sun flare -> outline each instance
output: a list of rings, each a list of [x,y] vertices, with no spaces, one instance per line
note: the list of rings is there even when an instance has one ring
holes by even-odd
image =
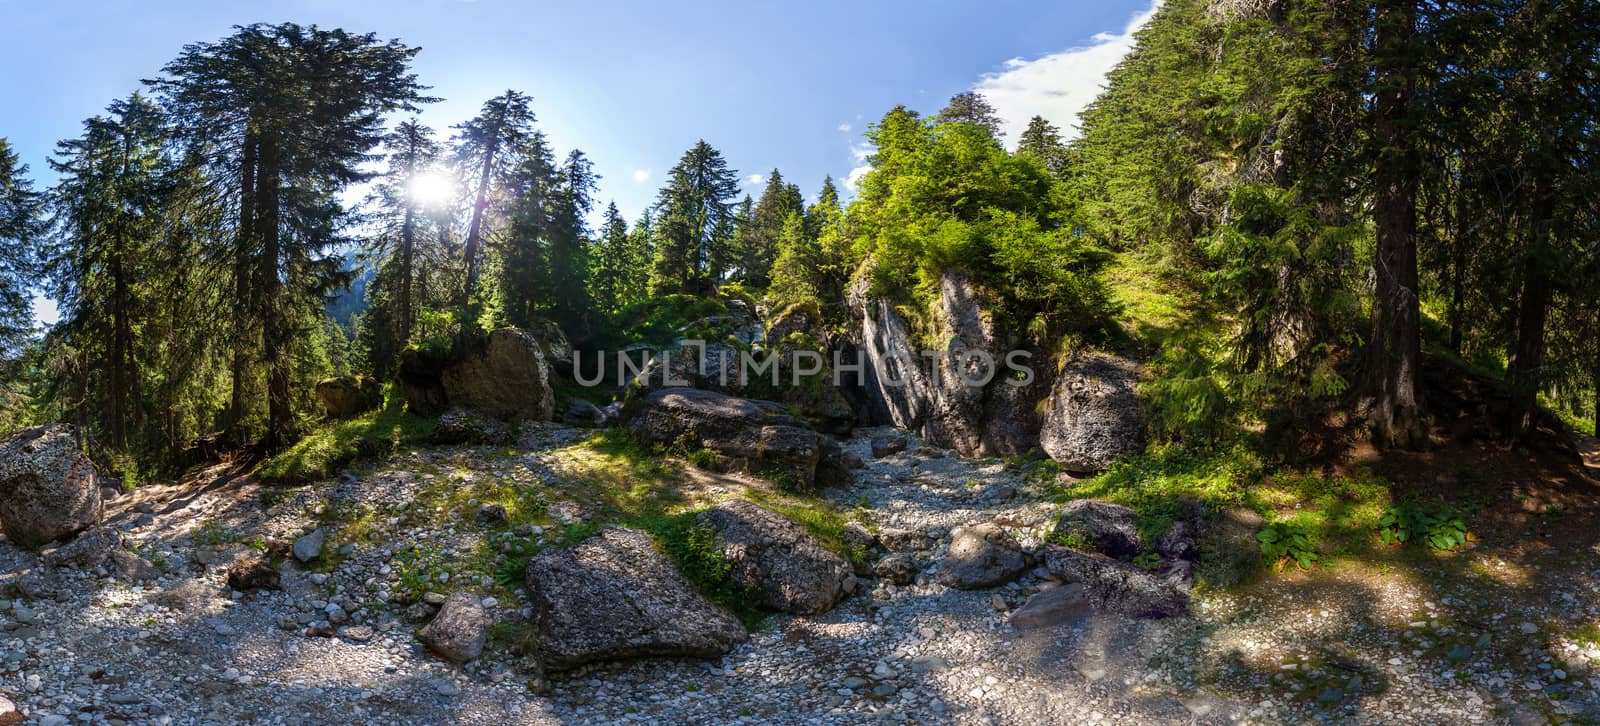
[[[419,205],[432,207],[442,205],[450,199],[454,191],[454,179],[448,174],[441,171],[430,171],[414,177],[410,183],[409,194],[411,201]]]

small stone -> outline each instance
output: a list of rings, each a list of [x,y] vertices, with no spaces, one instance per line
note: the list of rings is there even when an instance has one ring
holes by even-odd
[[[308,562],[321,556],[326,536],[324,529],[319,527],[311,532],[297,539],[293,546],[293,556],[301,562]]]

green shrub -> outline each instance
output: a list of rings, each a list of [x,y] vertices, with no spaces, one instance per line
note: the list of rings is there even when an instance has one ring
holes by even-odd
[[[1464,517],[1460,511],[1447,505],[1425,509],[1407,501],[1388,510],[1379,519],[1378,536],[1384,544],[1405,544],[1419,541],[1424,542],[1433,549],[1443,551],[1456,551],[1466,544],[1468,532]]]
[[[1291,561],[1301,569],[1308,569],[1316,563],[1319,557],[1311,534],[1303,526],[1281,521],[1270,524],[1256,535],[1264,559],[1271,563],[1276,571],[1281,572]]]

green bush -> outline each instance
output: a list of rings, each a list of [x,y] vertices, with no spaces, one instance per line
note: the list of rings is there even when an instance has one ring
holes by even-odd
[[[1316,563],[1319,557],[1312,536],[1305,527],[1287,522],[1279,521],[1270,524],[1256,535],[1264,559],[1271,563],[1276,571],[1281,572],[1291,561],[1301,569],[1308,569]]]
[[[1463,514],[1452,506],[1444,505],[1433,508],[1426,508],[1407,502],[1388,509],[1379,520],[1378,535],[1383,544],[1404,544],[1421,541],[1433,549],[1441,551],[1455,551],[1467,543],[1468,530]]]

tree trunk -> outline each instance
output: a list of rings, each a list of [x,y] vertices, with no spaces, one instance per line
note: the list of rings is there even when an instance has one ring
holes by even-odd
[[[1527,263],[1518,315],[1517,343],[1508,359],[1508,381],[1512,390],[1512,403],[1507,433],[1514,439],[1519,439],[1532,429],[1537,408],[1537,394],[1540,386],[1544,349],[1544,334],[1551,293],[1548,277],[1538,256],[1530,256]]]
[[[1375,140],[1380,146],[1373,173],[1376,192],[1373,211],[1376,236],[1375,276],[1376,282],[1368,360],[1368,382],[1374,440],[1381,445],[1412,447],[1424,444],[1425,436],[1417,390],[1417,377],[1421,360],[1416,239],[1416,146],[1412,136],[1410,107],[1415,83],[1409,58],[1415,28],[1416,0],[1385,0],[1378,4],[1375,35],[1376,81],[1372,115]]]
[[[500,130],[497,126],[485,151],[485,155],[480,172],[473,210],[464,247],[464,260],[466,264],[466,277],[459,303],[463,311],[467,311],[472,295],[476,290],[479,274],[479,250],[483,219],[489,203],[488,199],[492,178],[495,159],[498,152]],[[463,332],[468,327],[467,323],[472,321],[463,321]]]
[[[126,443],[128,346],[128,328],[126,324],[127,306],[126,302],[127,284],[122,263],[124,251],[121,235],[117,235],[113,247],[109,268],[112,284],[111,314],[112,318],[111,364],[111,402],[111,444],[118,449],[123,449]]]
[[[400,299],[399,342],[403,345],[409,341],[414,328],[413,307],[414,252],[415,244],[414,215],[413,207],[408,203],[405,213],[401,238],[401,282]]]
[[[286,353],[289,337],[281,258],[280,201],[279,197],[280,181],[276,148],[270,142],[262,144],[260,169],[258,173],[259,192],[257,201],[260,211],[257,227],[261,243],[258,271],[261,296],[263,363],[267,368],[269,425],[265,444],[270,450],[279,447],[293,437],[294,424],[290,386],[290,362]]]
[[[1462,175],[1457,189],[1454,250],[1451,284],[1451,299],[1449,312],[1450,346],[1452,351],[1459,356],[1462,352],[1463,330],[1462,331],[1465,297],[1465,280],[1467,264],[1473,226],[1468,221],[1467,195],[1466,184],[1467,177],[1464,165]]]
[[[256,168],[258,163],[258,143],[253,133],[247,133],[243,144],[240,179],[240,202],[235,254],[234,281],[234,342],[230,373],[230,402],[222,429],[240,435],[238,440],[243,441],[242,432],[238,431],[244,417],[245,395],[252,300],[251,270],[249,263],[255,242],[255,219],[257,212]]]

